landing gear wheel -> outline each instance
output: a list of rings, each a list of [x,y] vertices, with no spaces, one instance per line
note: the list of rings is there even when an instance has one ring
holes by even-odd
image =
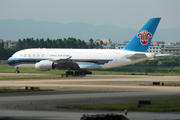
[[[78,70],[80,71],[75,71],[75,75],[81,75],[92,74],[92,72],[87,70]]]
[[[20,67],[16,67],[16,69],[15,73],[19,73],[19,72],[18,68]]]
[[[92,72],[87,70],[87,71],[84,72],[87,74],[92,74]]]
[[[73,72],[71,71],[66,71],[66,75],[73,75]]]
[[[85,74],[83,70],[81,73],[83,76]]]
[[[75,75],[77,75],[81,73],[79,71],[75,71]]]

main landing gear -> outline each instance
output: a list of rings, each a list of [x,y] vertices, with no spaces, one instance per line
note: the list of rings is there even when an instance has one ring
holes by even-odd
[[[93,74],[91,73],[93,72],[86,70],[81,70],[79,71],[74,71],[76,72],[70,71],[66,71],[66,75],[75,75],[73,74],[78,75]]]
[[[20,67],[16,67],[16,69],[15,73],[19,73],[19,72],[18,68]]]

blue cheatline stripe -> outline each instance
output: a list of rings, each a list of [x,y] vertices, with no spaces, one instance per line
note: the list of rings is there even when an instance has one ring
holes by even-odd
[[[45,60],[54,59],[52,58],[43,58],[45,59],[39,58],[10,58],[7,60]],[[80,60],[85,61],[111,61],[114,59],[70,59],[73,60],[75,60],[82,61]],[[61,58],[60,57],[60,59],[61,59]]]
[[[70,60],[81,61],[112,61],[114,59],[72,59]]]
[[[35,64],[35,63],[40,61],[43,60],[48,60],[51,58],[43,58],[45,59],[39,58],[9,58],[7,62],[10,66],[11,65],[15,66],[19,64]],[[112,61],[112,59],[70,59],[74,61],[74,62],[81,63],[79,64],[83,65],[81,64],[86,65],[84,64],[89,65],[93,65],[91,64],[98,65],[105,65],[103,64],[110,62],[108,61]]]
[[[7,60],[47,60],[51,58],[42,58],[44,59],[40,58],[10,58]]]
[[[9,65],[13,65],[13,66],[17,64],[22,64],[26,63],[27,65],[27,63],[31,64],[35,64],[35,63],[40,61],[43,60],[48,60],[46,59],[31,59],[17,58],[9,58],[7,62]]]

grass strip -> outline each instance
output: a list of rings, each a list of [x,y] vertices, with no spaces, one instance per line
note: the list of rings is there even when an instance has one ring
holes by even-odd
[[[38,71],[34,68],[19,68],[20,73],[34,73],[49,74],[65,74],[66,71],[64,70],[58,70],[42,71]],[[147,74],[144,72],[123,72],[107,71],[92,71],[93,74],[102,75],[145,75]],[[15,68],[13,68],[13,67],[6,64],[7,65],[0,65],[0,73],[15,73]],[[165,75],[172,76],[180,76],[180,73],[176,73],[171,72],[167,73],[147,73],[149,75],[154,75],[161,76]]]
[[[180,86],[180,84],[165,84],[165,86]]]
[[[62,78],[58,76],[3,76],[5,77],[0,77],[0,79],[38,79],[51,78],[53,79],[58,78]]]
[[[24,92],[33,91],[31,90],[19,89],[12,89],[4,88],[0,88],[0,93],[4,93],[13,92]]]
[[[23,89],[25,90],[21,89],[12,89],[4,88],[0,88],[0,93],[15,92],[22,92],[29,91],[31,90],[27,90]]]
[[[38,71],[34,68],[19,68],[20,73],[34,73],[49,74],[63,74],[67,71],[63,70],[57,70],[43,71]],[[11,66],[7,65],[0,65],[0,73],[15,73],[16,69]]]
[[[51,89],[46,89],[40,90],[42,89],[37,90],[33,90],[27,89],[29,90],[23,89],[14,89],[4,88],[0,88],[0,93],[4,93],[17,92],[23,92],[36,91],[54,91]]]
[[[90,110],[109,110],[122,111],[126,109],[126,110],[131,111],[146,111],[159,112],[176,111],[180,111],[180,101],[159,101],[157,102],[151,102],[151,105],[144,105],[144,107],[142,108],[138,108],[138,103],[124,103],[110,104],[94,105],[82,105],[66,106],[57,106],[57,108],[75,109]]]
[[[92,74],[96,74],[109,75],[146,75],[146,73],[144,72],[120,72],[106,71],[92,71]],[[163,76],[165,75],[170,76],[180,76],[180,74],[178,73],[147,73],[147,75]]]

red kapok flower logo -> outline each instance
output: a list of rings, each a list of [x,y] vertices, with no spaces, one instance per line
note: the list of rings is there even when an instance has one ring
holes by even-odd
[[[140,33],[137,34],[138,39],[140,37],[140,41],[142,45],[146,45],[148,43],[148,35],[150,39],[152,37],[152,34],[145,30],[142,30]],[[141,37],[140,36],[141,36]]]

